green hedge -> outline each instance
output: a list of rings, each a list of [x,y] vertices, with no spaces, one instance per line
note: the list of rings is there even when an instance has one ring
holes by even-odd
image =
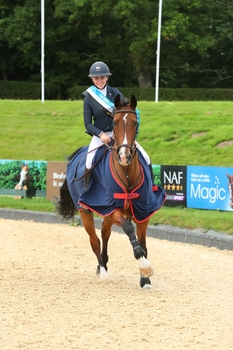
[[[159,101],[233,101],[233,89],[216,89],[182,88],[173,89],[167,88],[159,88]],[[41,83],[22,82],[14,81],[0,81],[0,99],[41,99]],[[119,89],[126,97],[130,98],[131,94],[135,95],[139,101],[155,101],[155,88],[141,88],[135,87],[123,88],[119,87]],[[63,96],[60,97],[63,99],[78,100],[82,99],[82,94],[84,90],[88,88],[88,86],[74,86],[76,87],[67,88]],[[45,99],[53,100],[57,99],[59,87],[54,84],[45,84]]]
[[[4,99],[33,100],[41,99],[41,84],[39,83],[26,82],[12,81],[0,81],[0,99]],[[56,99],[57,93],[57,88],[55,84],[45,84],[45,98],[48,99]]]
[[[177,89],[161,88],[159,90],[159,100],[162,101],[229,101],[233,100],[233,89],[201,89],[181,88]],[[140,88],[136,87],[128,88],[123,88],[119,87],[119,89],[126,97],[130,98],[131,94],[135,95],[138,100],[145,101],[155,101],[155,88]],[[71,100],[77,100],[82,98],[82,92],[88,87],[81,86],[78,86],[67,89],[67,94]]]

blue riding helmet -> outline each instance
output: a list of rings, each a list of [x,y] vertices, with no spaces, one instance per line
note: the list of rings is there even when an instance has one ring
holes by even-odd
[[[90,68],[88,77],[106,76],[111,76],[111,74],[109,68],[104,62],[100,61],[93,63],[92,66]]]

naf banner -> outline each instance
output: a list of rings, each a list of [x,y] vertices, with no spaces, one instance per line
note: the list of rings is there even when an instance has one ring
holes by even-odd
[[[165,201],[165,206],[182,206],[186,207],[186,172],[187,166],[183,166],[161,165],[161,186],[163,187],[167,194],[166,203]]]
[[[233,190],[233,168],[213,167],[187,166],[187,207],[194,208],[207,209],[218,210],[233,211],[233,194],[231,193]]]

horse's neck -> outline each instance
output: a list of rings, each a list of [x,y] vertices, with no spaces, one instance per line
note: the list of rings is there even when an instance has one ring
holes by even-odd
[[[126,191],[131,190],[138,186],[140,184],[142,176],[141,169],[141,165],[138,158],[137,153],[131,163],[127,166],[122,166],[118,163],[116,159],[113,159],[113,170],[116,177],[125,189]]]

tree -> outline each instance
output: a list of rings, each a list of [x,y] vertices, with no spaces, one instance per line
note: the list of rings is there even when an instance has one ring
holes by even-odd
[[[155,72],[158,20],[158,9],[159,1],[145,0],[120,0],[116,1],[108,0],[45,0],[45,82],[55,83],[58,87],[58,98],[65,97],[65,89],[74,85],[89,85],[88,72],[89,68],[94,61],[101,60],[105,61],[113,72],[111,83],[116,86],[131,86],[150,87],[154,84]],[[233,36],[232,31],[233,3],[228,0],[163,0],[161,53],[160,64],[160,86],[167,87],[231,87],[233,51]],[[40,81],[41,57],[41,16],[40,1],[30,0],[1,0],[0,9],[0,66],[2,73],[2,79]]]
[[[172,0],[164,1],[162,28],[161,59],[161,79],[164,86],[181,86],[181,83],[191,87],[202,86],[211,86],[215,81],[220,71],[227,74],[231,74],[231,67],[222,71],[223,66],[227,64],[227,60],[223,57],[222,53],[227,52],[229,55],[229,50],[232,45],[232,31],[229,24],[232,24],[232,4],[226,0],[207,0],[204,2],[201,0],[179,0],[179,2]]]

